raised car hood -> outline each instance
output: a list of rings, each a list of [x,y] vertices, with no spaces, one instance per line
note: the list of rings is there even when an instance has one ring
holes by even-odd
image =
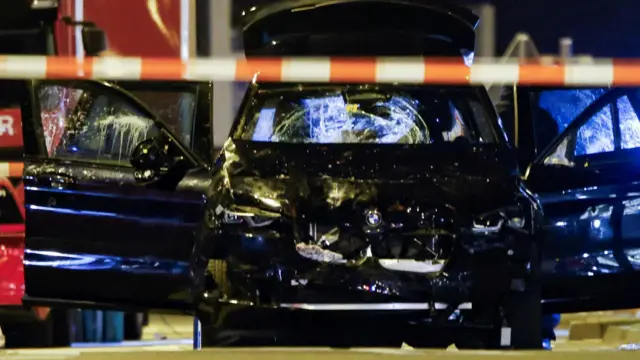
[[[468,9],[439,1],[423,0],[337,0],[333,1],[306,0],[280,1],[264,7],[245,11],[243,33],[246,56],[284,56],[289,55],[302,56],[306,55],[319,56],[339,55],[346,56],[387,55],[441,55],[451,56],[473,51],[475,46],[475,31],[479,18]]]
[[[228,144],[223,153],[223,175],[231,191],[234,205],[258,206],[261,197],[291,204],[303,202],[317,210],[336,208],[355,202],[390,206],[399,201],[426,201],[430,203],[465,207],[468,212],[491,210],[511,200],[515,189],[517,176],[514,159],[506,152],[490,146],[463,147],[453,144],[418,146],[388,145],[325,145],[260,143],[240,141]],[[270,210],[268,200],[262,208]]]

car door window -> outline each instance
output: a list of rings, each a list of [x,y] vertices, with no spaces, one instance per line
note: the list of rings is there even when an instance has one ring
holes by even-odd
[[[171,131],[179,137],[183,144],[192,149],[193,149],[193,133],[196,114],[197,96],[197,89],[192,92],[165,90],[160,89],[140,90],[135,90],[129,90],[137,99],[141,101],[151,109],[155,115],[162,119]]]
[[[614,141],[612,117],[611,108],[607,105],[587,121],[583,126],[578,129],[576,143],[575,156],[590,155],[614,151]]]
[[[557,165],[574,166],[576,159],[583,156],[611,152],[615,149],[614,143],[613,122],[612,118],[611,107],[607,105],[600,110],[579,128],[567,134],[564,138],[544,161],[545,164],[550,165],[552,164]]]
[[[539,91],[537,107],[547,112],[556,123],[559,131],[564,131],[574,119],[590,105],[604,95],[609,90],[606,88],[582,88],[578,89],[551,89]]]
[[[127,166],[133,150],[141,141],[155,136],[159,130],[152,119],[138,110],[131,102],[100,89],[74,87],[52,84],[38,87],[38,95],[41,119],[47,150],[50,157],[61,159],[70,159]]]
[[[617,106],[619,113],[621,136],[621,149],[632,149],[640,147],[640,120],[629,99],[626,95],[618,99]]]

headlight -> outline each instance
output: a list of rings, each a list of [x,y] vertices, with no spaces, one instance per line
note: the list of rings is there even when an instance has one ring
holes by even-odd
[[[505,226],[516,230],[525,230],[528,222],[527,219],[530,218],[530,214],[525,214],[518,208],[511,209],[505,209],[484,214],[476,217],[472,224],[472,233],[491,234],[500,232]]]
[[[228,210],[218,207],[217,212],[223,224],[243,224],[247,225],[251,227],[262,227],[267,226],[274,222],[278,217],[279,219],[279,214],[265,214],[261,213],[260,215],[249,212],[233,211]]]

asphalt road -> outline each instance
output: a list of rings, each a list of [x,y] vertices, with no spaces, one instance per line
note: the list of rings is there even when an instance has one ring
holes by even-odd
[[[503,359],[510,358],[545,359],[592,360],[601,359],[606,356],[608,360],[637,360],[640,356],[640,351],[569,351],[535,352],[431,351],[391,349],[362,349],[344,350],[295,348],[291,349],[282,348],[260,349],[212,349],[197,351],[172,347],[140,347],[138,348],[81,349],[37,350],[21,350],[0,352],[0,358],[10,360],[62,360],[66,359],[87,360],[173,360],[178,359],[189,360],[289,360],[376,360],[394,358],[402,358],[408,360],[412,358],[439,358],[448,360],[467,359],[480,359],[498,357]]]
[[[640,346],[638,351],[618,351],[620,343],[608,343],[598,339],[575,341],[568,341],[568,330],[558,330],[558,338],[554,351],[524,352],[459,351],[453,347],[445,351],[405,349],[362,349],[340,350],[320,348],[281,348],[207,349],[199,351],[193,351],[191,346],[192,318],[183,316],[159,315],[153,314],[149,325],[145,330],[143,341],[114,344],[77,344],[73,348],[51,349],[0,350],[0,359],[17,360],[64,360],[68,359],[87,360],[210,360],[375,360],[399,357],[406,358],[431,358],[436,357],[448,360],[467,359],[489,359],[495,356],[502,358],[516,358],[529,360],[542,359],[573,359],[578,360],[601,359],[605,356],[608,360],[627,359],[640,360]]]

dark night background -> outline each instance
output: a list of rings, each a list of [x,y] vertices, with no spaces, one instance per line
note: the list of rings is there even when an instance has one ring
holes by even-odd
[[[496,7],[497,49],[500,56],[517,31],[529,32],[541,53],[558,53],[558,38],[568,36],[574,38],[574,54],[588,54],[600,57],[640,57],[640,21],[640,0],[471,0],[454,0],[458,3],[469,4],[493,3]],[[235,13],[254,5],[265,4],[276,0],[234,0]]]

